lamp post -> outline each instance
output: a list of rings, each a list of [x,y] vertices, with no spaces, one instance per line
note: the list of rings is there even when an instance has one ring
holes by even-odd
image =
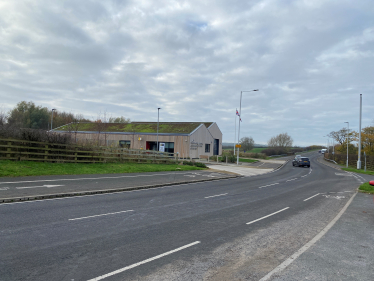
[[[158,151],[159,150],[158,145],[158,137],[159,123],[159,110],[162,108],[158,108],[158,114],[157,129],[157,144],[156,151]]]
[[[52,131],[53,117],[53,112],[57,109],[52,109],[51,123],[51,131]]]
[[[362,94],[360,94],[360,107],[359,124],[359,139],[358,150],[358,154],[357,169],[361,169],[361,128],[362,112]]]
[[[349,140],[349,122],[343,122],[348,124],[347,137],[347,155],[346,166],[348,169],[348,154]]]
[[[239,145],[240,135],[240,130],[241,114],[241,106],[242,94],[243,92],[247,92],[260,91],[257,89],[253,90],[247,91],[241,91],[240,98],[240,103],[239,118],[238,136],[238,143]],[[237,165],[239,165],[239,148],[238,146],[237,157]]]

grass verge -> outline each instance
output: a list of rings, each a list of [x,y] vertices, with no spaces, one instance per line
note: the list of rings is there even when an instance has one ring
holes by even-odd
[[[349,168],[343,168],[341,169],[346,171],[358,173],[370,175],[374,175],[374,171],[368,171],[367,169],[366,173],[363,169],[357,170],[359,169]]]
[[[374,194],[374,186],[370,185],[367,181],[367,183],[365,183],[361,185],[360,185],[359,189],[360,191],[365,193]]]
[[[239,157],[239,162],[245,162],[252,163],[260,161],[258,160],[252,159],[240,158]]]
[[[129,163],[97,163],[93,164],[73,163],[50,163],[26,161],[18,161],[2,160],[0,163],[0,177],[9,177],[32,176],[57,175],[70,175],[93,174],[105,174],[128,173],[158,172],[165,171],[171,171],[202,170],[202,168],[193,166],[170,164],[151,164]]]

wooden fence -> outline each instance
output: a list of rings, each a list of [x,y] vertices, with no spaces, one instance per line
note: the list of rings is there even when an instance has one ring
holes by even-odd
[[[325,158],[327,158],[331,160],[333,160],[339,164],[344,165],[346,164],[347,156],[346,154],[338,154],[332,155],[332,153],[325,153]],[[352,154],[348,155],[348,159],[349,167],[353,168],[357,168],[358,155],[350,155]],[[374,156],[372,155],[368,155],[370,156],[366,156],[366,166],[368,170],[374,170]],[[361,159],[361,168],[364,169],[365,165],[365,158],[362,154]]]
[[[154,151],[128,149],[124,148],[92,147],[79,146],[75,145],[56,144],[10,139],[0,139],[0,160],[29,161],[58,162],[86,163],[107,162],[127,162],[150,163],[161,163],[178,161],[178,153],[165,153]]]

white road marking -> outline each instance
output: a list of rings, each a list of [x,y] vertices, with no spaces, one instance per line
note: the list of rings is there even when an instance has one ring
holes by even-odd
[[[59,179],[41,180],[27,181],[7,182],[0,182],[0,184],[7,184],[24,183],[43,182],[47,182],[66,181],[73,181],[88,180],[107,179],[129,178],[143,177],[160,176],[170,175],[174,175],[177,173],[167,173],[161,174],[157,173],[159,174],[146,175],[126,176],[117,176],[107,177],[87,178],[77,178],[63,179]],[[179,174],[182,175],[182,173]]]
[[[200,241],[196,241],[196,242],[191,243],[181,247],[167,252],[148,259],[142,261],[123,268],[117,270],[98,277],[88,280],[89,281],[97,281],[117,274],[123,272],[141,265],[155,260],[174,253],[190,247],[195,245],[201,243]]]
[[[345,173],[337,173],[336,171],[335,175],[342,176],[353,176],[353,175]]]
[[[317,193],[317,194],[310,197],[302,201],[306,201],[316,196],[320,195],[320,193]]]
[[[105,216],[109,215],[122,213],[129,212],[133,212],[133,210],[125,210],[127,211],[123,211],[110,213],[103,214],[90,216],[77,218],[71,219],[68,220],[70,221],[79,220],[89,218],[97,217],[101,216]]]
[[[339,200],[345,198],[345,196],[339,196],[325,195],[321,195],[327,198],[333,198]]]
[[[265,164],[265,162],[262,163],[262,164],[257,167],[259,167]]]
[[[63,185],[45,185],[41,186],[37,186],[23,187],[16,187],[16,189],[25,189],[32,188],[45,187],[49,188],[54,187],[65,186]]]
[[[10,188],[8,187],[2,187],[4,188],[0,188],[0,190],[8,190]]]
[[[268,215],[263,217],[247,223],[245,224],[249,224],[248,225],[256,222],[271,216],[283,211],[287,209],[289,209],[289,207],[287,207],[283,209]]]
[[[296,178],[288,180],[286,182],[292,181],[297,179],[299,178]]]
[[[209,198],[221,196],[227,195],[229,193],[224,193],[226,194],[221,194],[212,196],[204,197],[205,198]]]
[[[358,193],[355,193],[350,199],[339,213],[323,230],[296,252],[292,255],[286,260],[258,281],[269,281],[273,274],[278,274],[282,271],[293,262],[302,254],[307,250],[313,245],[328,232],[328,231],[339,219],[346,210],[356,195]]]
[[[309,175],[307,174],[308,175],[306,175],[300,177],[305,177]]]
[[[275,184],[271,184],[259,187],[260,188],[271,186],[279,184],[280,183],[273,183]]]

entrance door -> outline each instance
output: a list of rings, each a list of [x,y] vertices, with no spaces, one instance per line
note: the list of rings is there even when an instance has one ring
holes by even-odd
[[[214,139],[213,151],[213,155],[219,155],[219,139]]]

